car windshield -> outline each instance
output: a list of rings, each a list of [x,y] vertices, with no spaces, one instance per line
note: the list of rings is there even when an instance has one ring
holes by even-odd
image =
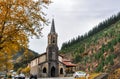
[[[80,71],[77,73],[81,74],[85,74],[85,72]]]

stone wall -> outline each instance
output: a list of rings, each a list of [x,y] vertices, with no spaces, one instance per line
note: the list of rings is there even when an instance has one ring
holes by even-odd
[[[35,59],[30,62],[30,67],[34,67],[34,66],[38,65],[38,58]]]
[[[35,75],[37,75],[38,77],[39,69],[38,65],[35,66],[31,67],[30,74]]]
[[[39,57],[39,63],[45,62],[46,60],[46,54],[45,54]]]
[[[64,77],[66,75],[65,70],[65,66],[61,63],[59,63],[59,75],[60,77]],[[61,69],[63,69],[63,73],[61,73]]]
[[[47,63],[40,64],[39,67],[39,77],[47,77],[48,75],[48,63],[46,62]],[[45,69],[47,70],[44,70]],[[45,73],[45,71],[46,71],[46,72]]]

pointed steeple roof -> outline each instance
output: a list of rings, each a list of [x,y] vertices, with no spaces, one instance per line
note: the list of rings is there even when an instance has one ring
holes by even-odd
[[[54,20],[53,18],[52,21],[50,33],[57,33],[55,31],[55,27]]]

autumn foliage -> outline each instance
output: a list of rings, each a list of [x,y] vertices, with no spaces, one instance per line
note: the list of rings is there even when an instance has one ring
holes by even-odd
[[[27,67],[21,70],[23,71],[20,71],[27,75],[30,75],[30,67]]]
[[[11,61],[12,56],[14,55],[16,51],[18,51],[21,47],[25,49],[28,47],[28,43],[29,41],[28,37],[30,36],[31,37],[35,36],[38,37],[41,35],[42,25],[47,23],[47,21],[45,16],[46,14],[42,11],[44,7],[45,9],[48,4],[49,4],[49,0],[0,0],[0,69],[4,70],[7,69],[12,68]]]

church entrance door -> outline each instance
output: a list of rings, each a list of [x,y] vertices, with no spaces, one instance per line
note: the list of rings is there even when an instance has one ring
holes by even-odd
[[[51,77],[55,77],[55,67],[52,67],[51,70]]]

